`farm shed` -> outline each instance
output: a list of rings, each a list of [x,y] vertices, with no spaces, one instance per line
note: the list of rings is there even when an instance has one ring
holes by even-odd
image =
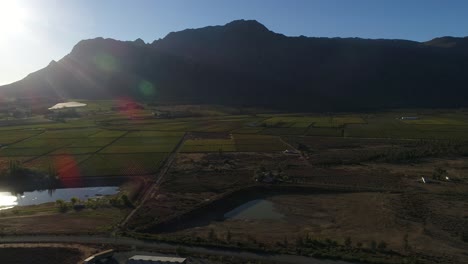
[[[185,264],[186,262],[186,258],[170,257],[150,256],[140,255],[136,255],[127,260],[127,264],[178,264]]]

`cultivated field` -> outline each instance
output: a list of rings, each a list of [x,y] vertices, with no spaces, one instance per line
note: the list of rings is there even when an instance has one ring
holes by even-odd
[[[30,119],[4,120],[10,125],[0,127],[0,168],[2,175],[22,167],[36,173],[56,176],[60,179],[87,179],[79,182],[85,186],[92,181],[108,181],[115,179],[132,187],[111,198],[103,205],[60,213],[54,204],[9,209],[0,214],[0,228],[5,234],[22,233],[115,233],[180,242],[339,258],[355,261],[386,263],[463,263],[467,261],[468,225],[466,211],[468,204],[468,113],[464,110],[404,110],[373,113],[281,113],[217,106],[166,106],[142,105],[141,109],[121,109],[122,102],[102,101],[87,101],[88,106],[77,110],[78,116],[50,120],[38,115]],[[228,219],[224,214],[239,206],[257,200],[267,201],[281,219]],[[125,226],[118,227],[131,211]]]

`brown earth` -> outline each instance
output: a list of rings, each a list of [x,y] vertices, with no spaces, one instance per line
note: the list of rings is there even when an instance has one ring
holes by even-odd
[[[43,243],[39,244],[25,243],[20,244],[4,244],[0,245],[0,257],[1,263],[22,264],[42,264],[46,263],[51,264],[77,264],[82,262],[82,260],[91,255],[97,250],[91,247],[77,244],[63,244]]]
[[[307,235],[313,239],[337,241],[341,246],[346,238],[350,238],[354,247],[370,248],[373,241],[386,243],[387,250],[406,256],[415,256],[423,263],[468,263],[468,254],[466,241],[468,221],[468,158],[457,155],[450,146],[410,140],[366,139],[347,139],[304,137],[300,139],[311,149],[301,156],[273,153],[179,154],[166,179],[152,199],[145,205],[147,210],[138,219],[153,219],[152,224],[168,221],[173,217],[196,209],[202,218],[210,215],[199,208],[205,203],[212,212],[217,210],[209,206],[212,200],[223,199],[226,193],[254,185],[269,185],[253,181],[254,172],[261,166],[273,170],[280,167],[290,179],[290,183],[276,183],[278,189],[289,184],[322,188],[327,192],[318,192],[314,189],[298,193],[285,186],[283,191],[258,195],[273,202],[276,210],[285,216],[280,220],[257,219],[196,221],[203,224],[194,227],[187,225],[166,235],[182,239],[192,238],[225,243],[228,236],[231,243],[266,245],[271,248],[287,242],[289,248],[294,248],[296,239]],[[431,184],[420,183],[421,175],[430,179],[436,167],[446,168],[450,181],[432,180]],[[288,142],[297,147],[293,140],[289,138]],[[239,205],[246,201],[238,199]],[[244,199],[252,199],[249,194]]]
[[[125,212],[114,208],[99,208],[95,210],[86,210],[79,212],[55,213],[44,215],[28,215],[13,217],[0,218],[0,233],[4,235],[13,234],[98,234],[109,233],[121,220],[125,214]]]

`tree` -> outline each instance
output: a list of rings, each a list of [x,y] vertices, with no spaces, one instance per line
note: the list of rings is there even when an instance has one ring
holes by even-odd
[[[57,201],[56,199],[56,204],[60,212],[64,213],[68,211],[69,208],[67,203],[64,201],[60,199],[58,199]]]
[[[371,243],[370,248],[371,246],[371,250],[375,251],[377,247],[377,245],[376,241],[372,240]]]
[[[444,169],[443,169],[440,167],[436,167],[433,172],[433,179],[438,180],[444,180],[445,178],[448,174],[448,172]]]
[[[70,202],[73,204],[71,205],[76,205],[78,203],[79,199],[76,197],[72,197],[70,200]]]
[[[210,240],[214,240],[215,238],[215,233],[213,229],[210,229],[209,234],[208,232],[208,237]]]
[[[48,176],[50,181],[55,181],[57,178],[58,173],[56,169],[53,165],[49,164],[48,169]]]
[[[309,152],[309,147],[306,145],[302,143],[298,143],[298,147],[296,148],[300,151],[307,152]]]
[[[464,242],[468,242],[468,232],[462,232],[461,235],[461,240]]]
[[[303,240],[301,236],[298,236],[296,239],[296,246],[299,247],[303,247],[304,245],[304,244]]]
[[[403,243],[404,251],[406,252],[410,251],[410,247],[409,243],[408,234],[405,234],[403,239]]]
[[[134,206],[132,202],[130,200],[126,194],[123,194],[121,197],[122,201],[125,206],[130,208],[134,208]]]
[[[230,231],[231,230],[228,230],[226,236],[226,241],[229,242],[231,241],[232,235]]]
[[[344,240],[344,245],[347,247],[351,247],[352,243],[351,238],[350,237],[346,237],[345,242]]]
[[[86,200],[85,204],[86,208],[98,209],[97,208],[98,204],[97,204],[96,200],[92,199],[90,199]]]
[[[378,249],[382,251],[386,249],[387,247],[387,243],[383,241],[380,241],[378,245],[377,246]]]

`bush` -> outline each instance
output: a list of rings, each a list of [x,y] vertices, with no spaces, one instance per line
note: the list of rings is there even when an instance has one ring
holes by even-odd
[[[463,242],[467,242],[468,244],[468,232],[463,232],[461,235],[461,239]]]
[[[72,204],[73,205],[77,204],[79,201],[80,200],[76,197],[72,197],[70,200],[70,201]]]
[[[377,242],[373,240],[372,239],[370,246],[371,250],[375,251],[377,247]]]
[[[438,180],[444,180],[445,178],[448,174],[446,170],[439,167],[438,167],[434,169],[433,176],[432,174],[433,179]]]
[[[377,246],[378,249],[382,251],[386,249],[387,247],[387,243],[383,241],[380,241],[378,245]]]
[[[344,240],[344,245],[347,247],[351,247],[352,243],[351,238],[350,237],[346,237],[345,242]]]
[[[59,211],[63,213],[67,212],[70,208],[68,204],[64,201],[60,199],[59,199],[57,200],[56,201],[56,206],[58,207]]]
[[[134,206],[132,202],[130,200],[126,194],[123,194],[121,197],[122,201],[125,206],[130,208],[134,208]]]

